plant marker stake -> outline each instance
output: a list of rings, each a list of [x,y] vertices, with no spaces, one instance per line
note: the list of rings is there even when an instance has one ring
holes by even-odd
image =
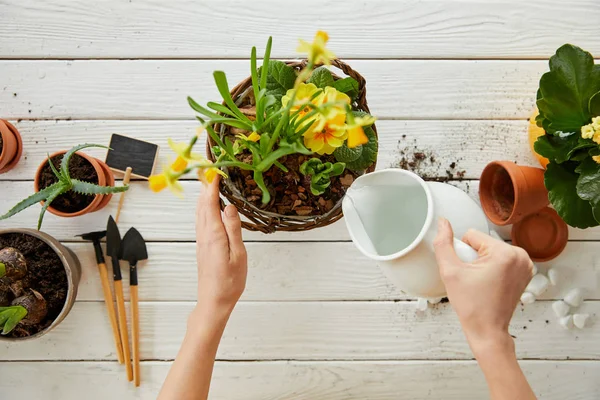
[[[124,174],[123,181],[123,185],[128,185],[132,176],[146,180],[152,175],[158,156],[159,147],[155,144],[129,137],[117,134],[112,134],[105,162],[111,170]],[[117,211],[115,217],[115,222],[118,223],[125,197],[123,192],[120,197]]]
[[[114,303],[112,294],[110,287],[105,260],[101,247],[100,240],[106,236],[106,231],[97,231],[79,235],[83,240],[92,241],[94,248],[99,272],[104,296],[105,303],[111,326],[115,343],[118,360],[119,364],[123,364],[124,360],[123,353],[123,348],[116,315],[114,307]]]
[[[148,259],[146,244],[140,233],[135,228],[131,228],[125,235],[123,239],[121,259],[129,262],[130,266],[130,281],[131,303],[133,353],[133,366],[135,386],[139,386],[141,381],[140,374],[139,335],[139,308],[137,262]]]
[[[121,271],[119,262],[121,251],[121,238],[118,228],[114,219],[110,215],[107,226],[107,253],[111,258],[113,270],[114,286],[117,303],[117,313],[123,348],[123,353],[125,362],[128,381],[133,381],[133,375],[130,354],[126,314],[124,300]]]

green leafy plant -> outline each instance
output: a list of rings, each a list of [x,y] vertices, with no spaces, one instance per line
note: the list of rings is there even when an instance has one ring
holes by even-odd
[[[549,192],[549,200],[563,220],[570,225],[581,229],[600,225],[600,66],[595,64],[592,55],[576,46],[565,44],[558,49],[555,55],[550,58],[550,70],[541,77],[536,101],[539,112],[536,123],[545,130],[546,134],[538,138],[534,145],[535,151],[550,160],[545,173],[545,185]]]
[[[72,156],[78,151],[83,149],[93,147],[108,148],[105,146],[94,144],[83,144],[74,147],[65,153],[62,159],[61,164],[59,169],[56,168],[48,155],[48,163],[58,181],[23,200],[16,205],[5,214],[0,216],[0,220],[7,219],[33,205],[39,202],[44,202],[39,216],[37,228],[40,230],[46,210],[57,197],[69,191],[73,191],[79,193],[89,195],[103,195],[127,191],[128,186],[114,187],[101,186],[87,182],[71,178],[69,170],[69,163]]]
[[[32,289],[28,289],[28,293],[13,300],[11,306],[4,307],[0,307],[0,325],[3,336],[9,333],[20,323],[34,325],[40,323],[46,317],[48,309],[46,301],[40,293]]]
[[[310,187],[311,191],[314,195],[322,195],[331,184],[331,178],[342,174],[345,168],[345,164],[341,162],[332,163],[330,162],[324,162],[317,158],[311,158],[303,163],[300,167],[300,171],[303,175],[311,177]]]
[[[9,306],[7,307],[0,307],[0,328],[2,328],[2,334],[5,335],[11,332],[17,325],[20,322],[27,316],[27,311],[24,307],[20,306]]]
[[[4,263],[0,262],[0,278],[3,278],[6,274],[6,265]]]

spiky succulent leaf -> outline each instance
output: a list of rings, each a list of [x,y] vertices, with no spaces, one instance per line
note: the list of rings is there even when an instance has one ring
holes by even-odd
[[[61,190],[57,190],[53,192],[45,199],[44,204],[43,204],[38,218],[38,222],[37,229],[40,231],[43,220],[46,211],[53,201],[60,195],[66,191]]]
[[[62,159],[60,170],[61,175],[66,178],[70,178],[68,167],[72,155],[81,150],[87,148],[95,147],[108,149],[108,147],[103,145],[95,144],[83,144],[76,146],[71,149],[65,153]]]
[[[0,307],[0,327],[3,327],[2,334],[5,335],[11,332],[16,326],[19,322],[27,316],[27,309],[21,306],[12,306],[8,307]]]
[[[69,189],[68,185],[61,181],[58,182],[46,188],[37,192],[25,199],[20,202],[11,209],[4,215],[0,216],[0,221],[8,218],[41,201],[45,201],[51,196],[55,193],[61,194],[65,192]]]
[[[63,179],[60,173],[56,168],[53,163],[49,154],[48,155],[48,163],[52,171],[59,180]]]
[[[71,190],[81,194],[92,195],[105,195],[127,191],[129,187],[128,185],[117,187],[105,186],[101,186],[91,183],[75,179],[71,179],[71,183],[72,185]]]

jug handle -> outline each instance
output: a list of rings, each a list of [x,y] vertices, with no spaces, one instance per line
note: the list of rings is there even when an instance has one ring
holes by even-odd
[[[478,253],[471,247],[465,243],[455,238],[454,239],[454,248],[457,255],[460,260],[466,263],[474,262],[478,257]]]

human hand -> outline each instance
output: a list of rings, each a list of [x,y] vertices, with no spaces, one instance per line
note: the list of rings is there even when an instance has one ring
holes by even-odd
[[[219,176],[203,191],[199,198],[196,214],[196,250],[198,269],[198,302],[197,311],[205,317],[227,319],[244,290],[247,276],[247,254],[242,238],[240,217],[235,206],[229,204],[221,215],[219,192]]]
[[[515,247],[475,230],[468,231],[462,240],[478,252],[479,258],[471,263],[463,263],[454,252],[452,227],[446,219],[440,219],[438,223],[438,233],[434,243],[436,256],[442,278],[451,304],[457,314],[468,341],[475,356],[489,345],[495,346],[501,343],[514,345],[508,333],[508,326],[521,295],[532,277],[533,271],[533,264],[526,252],[522,248]]]

